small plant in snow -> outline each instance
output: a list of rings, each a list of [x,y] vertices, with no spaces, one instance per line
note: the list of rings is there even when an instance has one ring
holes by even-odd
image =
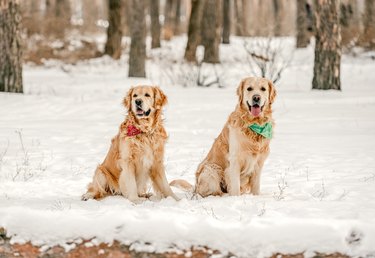
[[[322,178],[321,188],[320,188],[312,194],[313,197],[320,200],[321,201],[323,200],[327,193],[325,188],[325,184],[323,179]]]
[[[28,181],[38,173],[45,171],[47,169],[47,165],[45,162],[45,157],[44,153],[41,154],[41,158],[36,161],[32,162],[31,157],[29,150],[26,149],[23,138],[22,130],[16,130],[15,132],[18,136],[21,147],[21,155],[16,156],[20,159],[16,161],[15,168],[15,173],[11,174],[10,176],[13,182],[14,181],[19,180]]]
[[[247,60],[249,65],[250,71],[253,75],[259,77],[263,77],[269,79],[275,83],[279,81],[283,72],[288,66],[293,56],[292,49],[288,50],[286,45],[284,41],[277,38],[272,37],[268,37],[264,38],[260,37],[258,38],[251,38],[244,41],[244,48],[247,54]]]
[[[285,195],[285,190],[288,186],[288,185],[285,179],[286,179],[286,175],[284,172],[283,175],[282,173],[278,182],[278,192],[274,192],[274,196],[273,196],[275,200],[279,201],[284,199],[285,198],[284,193]]]
[[[7,145],[4,150],[0,153],[0,172],[1,170],[4,159],[5,156],[8,150],[9,146],[9,138],[7,141]]]

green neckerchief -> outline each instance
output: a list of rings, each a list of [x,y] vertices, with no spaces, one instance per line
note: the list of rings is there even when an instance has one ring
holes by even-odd
[[[248,128],[258,134],[263,136],[264,137],[268,139],[271,139],[272,137],[272,124],[269,122],[268,122],[263,125],[260,125],[256,123],[254,123],[248,126]]]

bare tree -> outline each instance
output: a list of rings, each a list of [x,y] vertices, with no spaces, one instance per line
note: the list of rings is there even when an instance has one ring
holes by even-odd
[[[222,9],[222,4],[221,0],[207,0],[205,7],[204,16],[202,20],[202,29],[201,33],[202,37],[202,42],[205,50],[204,55],[203,62],[210,63],[220,63],[219,52],[219,47],[221,36]]]
[[[201,40],[200,30],[201,22],[205,5],[206,0],[192,0],[192,5],[190,17],[189,19],[188,38],[187,46],[186,46],[184,58],[188,61],[191,62],[196,62],[196,50]]]
[[[180,13],[181,5],[181,0],[167,0],[165,6],[165,12],[164,35],[164,39],[169,40],[175,35],[179,35],[180,19],[181,11]]]
[[[230,42],[230,37],[231,19],[231,1],[229,0],[223,0],[223,24],[222,43],[225,44],[229,44]]]
[[[315,6],[314,11],[315,19],[315,35],[316,41],[315,50],[314,73],[312,84],[313,89],[325,89],[323,90],[331,89],[340,90],[340,74],[341,52],[341,42],[339,18],[339,0],[314,0]]]
[[[304,48],[308,46],[310,42],[311,33],[312,29],[311,22],[312,22],[311,7],[307,1],[305,0],[296,0],[297,4],[297,11],[296,28],[297,32],[296,43],[296,47],[299,48]]]
[[[145,5],[144,0],[132,0],[132,12],[130,28],[131,39],[131,43],[129,57],[129,77],[146,77],[145,66],[146,53],[145,34],[145,15],[144,13],[145,9]]]
[[[0,0],[0,72],[0,91],[21,93],[23,92],[22,69],[22,53],[21,48],[22,43],[21,36],[21,17],[19,1],[17,0]]]
[[[244,47],[247,54],[247,59],[250,69],[250,73],[254,76],[260,77],[267,78],[271,80],[275,83],[279,81],[283,72],[289,65],[293,55],[292,48],[287,46],[284,41],[277,38],[271,37],[261,37],[257,38],[252,38],[244,41]]]
[[[52,30],[56,36],[60,38],[64,38],[65,36],[66,30],[70,27],[71,11],[70,1],[68,0],[55,0],[55,24],[50,24],[54,27],[54,31],[52,28],[51,32]]]
[[[375,48],[375,4],[373,0],[365,0],[365,12],[363,16],[364,31],[360,41],[361,45],[368,48]]]
[[[242,8],[242,1],[240,0],[234,0],[235,22],[235,31],[236,35],[240,36],[244,36],[244,23]]]
[[[282,2],[279,0],[273,0],[273,9],[275,22],[274,25],[274,34],[275,36],[279,36],[281,35],[282,19],[281,14]]]
[[[151,33],[152,37],[151,48],[158,48],[161,46],[160,41],[160,30],[161,30],[159,18],[159,0],[150,0],[150,6],[151,26]]]
[[[105,47],[104,53],[110,56],[114,59],[119,59],[121,56],[122,47],[121,49],[122,33],[122,23],[121,19],[122,9],[122,0],[109,0],[108,4],[109,8],[108,16],[109,24],[107,31],[107,41]]]

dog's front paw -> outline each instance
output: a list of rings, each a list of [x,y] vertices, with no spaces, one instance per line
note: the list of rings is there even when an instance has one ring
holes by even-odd
[[[82,201],[86,201],[90,199],[93,199],[93,195],[90,193],[86,193],[82,195],[81,198]]]
[[[128,198],[128,200],[135,204],[140,204],[146,200],[147,200],[146,198],[142,197],[135,197],[133,198]]]

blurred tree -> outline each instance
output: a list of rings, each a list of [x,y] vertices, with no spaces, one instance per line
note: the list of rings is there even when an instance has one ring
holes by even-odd
[[[173,24],[173,34],[175,35],[179,35],[180,33],[180,28],[181,10],[181,0],[174,0],[175,4],[175,13],[173,19],[174,17]]]
[[[55,0],[55,20],[54,24],[50,24],[54,27],[50,29],[52,33],[53,31],[55,35],[59,38],[64,38],[65,36],[66,30],[70,27],[71,13],[70,1],[68,0]]]
[[[145,0],[132,0],[131,3],[132,7],[131,18],[130,31],[131,41],[129,57],[129,77],[146,77],[145,66],[146,53],[145,32]]]
[[[186,46],[184,58],[188,61],[191,62],[196,62],[196,50],[201,40],[200,28],[204,9],[206,0],[192,0],[192,5],[190,17],[189,19],[188,38],[187,46]]]
[[[175,35],[178,35],[180,32],[180,26],[181,6],[181,0],[167,0],[165,5],[165,9],[164,16],[165,16],[164,31],[163,36],[164,34],[164,39],[169,40]]]
[[[229,44],[230,42],[230,37],[231,19],[231,1],[229,0],[223,0],[223,26],[222,39],[222,43],[225,44]]]
[[[282,1],[278,0],[273,0],[273,5],[274,19],[274,26],[273,31],[274,29],[274,35],[278,37],[279,36],[281,36],[282,18],[281,15]]]
[[[234,0],[235,22],[236,20],[235,27],[235,32],[237,36],[244,36],[244,25],[246,29],[246,23],[243,18],[243,14],[242,9],[243,11],[242,5],[242,1],[240,0]]]
[[[161,28],[159,18],[159,0],[150,0],[150,6],[151,26],[151,35],[152,37],[151,48],[157,48],[161,47],[160,40],[160,34]]]
[[[374,0],[365,0],[365,12],[363,16],[364,31],[360,39],[360,44],[365,47],[368,48],[375,48],[375,4]]]
[[[82,11],[83,27],[84,31],[93,32],[97,32],[98,28],[97,26],[97,22],[99,18],[99,10],[104,9],[100,4],[99,6],[97,1],[95,0],[81,0],[82,7]],[[107,12],[108,14],[108,10],[104,10]]]
[[[0,0],[0,72],[0,91],[21,93],[23,92],[22,69],[22,60],[21,17],[20,6],[18,0]]]
[[[314,7],[315,25],[315,36],[316,40],[315,47],[314,75],[312,83],[313,89],[321,89],[325,90],[330,89],[341,90],[340,81],[341,46],[340,26],[339,21],[339,0],[314,0],[315,8]]]
[[[105,47],[104,54],[111,56],[114,59],[119,59],[121,56],[122,47],[121,49],[122,33],[122,23],[121,19],[122,9],[122,0],[108,0],[109,8],[108,17],[109,25],[107,31],[107,41]]]
[[[341,27],[342,47],[353,47],[357,41],[360,35],[361,28],[360,27],[360,22],[358,4],[356,0],[341,0],[340,7],[340,11],[339,18]]]
[[[210,63],[220,63],[219,52],[219,46],[221,39],[222,10],[222,0],[207,0],[205,5],[203,18],[202,21],[202,28],[201,32],[202,36],[202,43],[204,47],[204,55],[203,62]]]
[[[312,29],[311,22],[312,24],[312,12],[310,4],[305,0],[296,0],[297,4],[297,11],[296,28],[297,32],[296,47],[299,48],[304,48],[308,46],[310,42],[310,40]]]

